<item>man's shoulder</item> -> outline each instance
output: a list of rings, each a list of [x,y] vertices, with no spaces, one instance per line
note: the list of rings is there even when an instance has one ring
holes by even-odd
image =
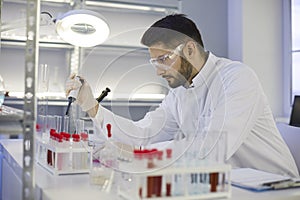
[[[235,61],[225,58],[219,58],[219,59],[216,63],[217,70],[218,70],[220,74],[226,75],[243,74],[247,74],[251,76],[256,74],[255,73],[254,70],[244,63],[243,63],[239,61]]]

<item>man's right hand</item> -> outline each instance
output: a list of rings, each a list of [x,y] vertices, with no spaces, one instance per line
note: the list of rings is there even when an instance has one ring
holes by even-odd
[[[97,108],[98,104],[97,100],[95,99],[90,86],[84,78],[76,75],[77,74],[72,74],[68,79],[66,83],[65,92],[66,92],[66,96],[68,96],[71,90],[75,90],[79,88],[80,88],[79,91],[78,95],[77,95],[75,103],[79,105],[82,109],[82,110],[87,112],[96,108]],[[78,79],[75,79],[76,76],[80,78],[80,82]]]

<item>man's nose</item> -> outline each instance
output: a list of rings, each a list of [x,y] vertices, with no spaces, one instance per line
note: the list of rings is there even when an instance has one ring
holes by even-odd
[[[165,70],[158,67],[156,69],[156,74],[159,76],[163,75],[163,73],[164,75],[166,71]]]

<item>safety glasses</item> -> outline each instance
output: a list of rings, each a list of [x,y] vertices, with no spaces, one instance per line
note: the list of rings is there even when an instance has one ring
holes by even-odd
[[[152,58],[151,57],[150,62],[155,68],[165,70],[169,70],[173,65],[177,59],[185,44],[180,44],[172,51],[164,55],[162,55],[156,58]]]

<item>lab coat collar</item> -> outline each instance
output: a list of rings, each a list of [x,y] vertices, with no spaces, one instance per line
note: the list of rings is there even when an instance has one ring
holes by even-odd
[[[190,86],[188,87],[190,88],[202,86],[209,78],[211,74],[212,74],[216,67],[216,62],[218,58],[210,52],[208,58],[206,62],[202,68],[198,73],[192,80],[192,82]]]

